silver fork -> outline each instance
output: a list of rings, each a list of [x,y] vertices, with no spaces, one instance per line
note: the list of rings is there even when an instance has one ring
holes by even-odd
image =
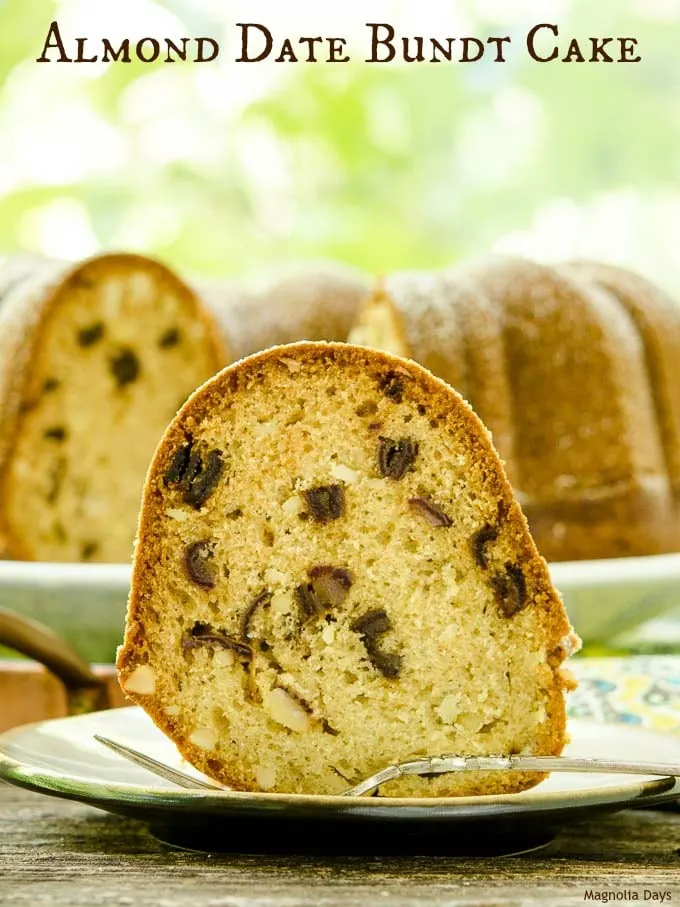
[[[196,778],[173,768],[138,751],[122,744],[100,735],[94,734],[95,739],[129,761],[146,769],[156,775],[187,789],[198,789],[214,791],[226,789],[218,784]]]
[[[478,756],[466,757],[450,755],[436,757],[425,757],[387,766],[344,792],[343,796],[361,796],[372,792],[385,783],[409,775],[418,776],[470,771],[521,771],[544,772],[611,773],[649,775],[670,778],[680,778],[680,764],[614,760],[580,757],[544,756]],[[199,779],[172,768],[138,751],[99,735],[95,735],[95,739],[112,749],[119,755],[161,777],[185,788],[216,791],[229,789],[217,784]]]

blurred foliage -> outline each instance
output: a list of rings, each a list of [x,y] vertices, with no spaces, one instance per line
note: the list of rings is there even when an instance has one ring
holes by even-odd
[[[507,63],[372,66],[358,62],[337,66],[232,65],[226,50],[215,64],[73,66],[35,64],[51,18],[72,23],[87,7],[72,0],[5,0],[0,10],[0,248],[36,250],[75,258],[105,246],[151,251],[188,271],[216,275],[253,271],[292,259],[335,257],[374,271],[442,265],[495,248],[551,258],[591,255],[629,263],[680,289],[680,267],[674,239],[680,231],[680,18],[676,4],[662,0],[593,4],[591,0],[563,0],[561,16],[549,15],[544,2],[505,4],[468,0],[460,5],[475,34],[512,34],[513,46]],[[90,27],[64,32],[99,36],[93,6],[120,12],[122,34],[139,37],[136,16],[145,9],[158,37],[173,22],[181,34],[224,35],[237,19],[231,4],[203,0],[137,0],[136,5],[90,0]],[[537,21],[559,21],[561,36],[627,35],[638,37],[644,62],[634,65],[537,64],[524,52],[523,35]],[[347,10],[347,21],[365,22],[360,6]]]

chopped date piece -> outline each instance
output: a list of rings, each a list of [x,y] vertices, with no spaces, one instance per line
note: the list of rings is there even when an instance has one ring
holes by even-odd
[[[199,510],[215,490],[222,472],[223,466],[222,453],[218,450],[214,449],[208,451],[203,462],[199,466],[197,471],[190,480],[183,496],[184,502]]]
[[[67,430],[62,426],[54,426],[44,430],[44,438],[58,442],[63,442],[67,437]]]
[[[83,544],[81,548],[81,559],[85,561],[91,560],[95,556],[99,549],[99,543],[94,541],[88,541]]]
[[[397,480],[401,479],[413,464],[418,453],[418,442],[405,438],[397,440],[381,436],[379,440],[378,461],[380,476]]]
[[[319,486],[315,488],[304,490],[303,495],[310,514],[314,521],[324,524],[337,519],[344,515],[345,507],[344,486],[337,484],[326,486]]]
[[[189,576],[196,584],[205,588],[214,588],[216,580],[216,568],[213,562],[214,552],[214,543],[209,540],[199,540],[189,545],[185,550],[184,561]]]
[[[375,669],[387,678],[392,679],[398,677],[401,670],[402,658],[399,654],[384,652],[381,648],[378,637],[387,632],[393,627],[386,612],[382,609],[373,609],[356,619],[351,625],[351,629],[359,634],[366,650],[369,660]]]
[[[420,497],[409,498],[408,503],[411,510],[421,516],[432,528],[446,528],[452,526],[452,519],[430,500]]]
[[[311,568],[308,572],[313,592],[319,602],[323,605],[334,607],[343,603],[347,597],[354,580],[352,573],[345,568],[335,567],[328,565],[319,565]]]
[[[400,655],[393,653],[387,653],[383,651],[376,646],[365,643],[368,656],[371,663],[384,677],[392,679],[398,677],[401,671],[402,659]]]
[[[389,631],[392,626],[390,619],[384,609],[373,609],[356,619],[351,625],[352,630],[359,633],[363,637],[374,638]]]
[[[211,625],[200,621],[196,621],[191,629],[190,634],[193,637],[203,636],[209,634],[216,632]]]
[[[303,623],[323,613],[324,609],[323,603],[319,600],[311,584],[298,585],[294,591],[294,597],[299,610],[302,623]]]
[[[354,579],[352,575],[347,569],[324,565],[313,567],[308,571],[310,583],[300,584],[294,591],[294,597],[298,607],[302,624],[325,613],[330,609],[344,602]]]
[[[266,607],[270,604],[272,597],[272,593],[264,590],[248,606],[241,617],[240,626],[240,635],[244,642],[248,640],[251,623],[257,609]],[[267,644],[261,641],[260,650],[265,651],[262,646]]]
[[[491,585],[497,602],[504,616],[510,618],[525,608],[528,604],[526,581],[524,575],[519,567],[510,563],[505,563],[505,573],[497,574],[491,577]]]
[[[401,403],[403,398],[404,388],[404,383],[403,378],[399,376],[396,372],[390,371],[379,379],[379,386],[384,395],[396,403]]]
[[[177,346],[180,342],[180,331],[176,328],[170,328],[163,333],[159,339],[158,344],[161,349],[169,349]]]
[[[244,642],[231,637],[223,631],[215,628],[211,625],[200,622],[196,622],[190,632],[182,639],[182,649],[187,650],[195,649],[203,645],[213,645],[232,650],[239,656],[248,660],[252,659],[252,647]]]
[[[191,452],[191,443],[184,445],[177,449],[165,474],[164,481],[166,485],[172,485],[181,482],[187,470]]]
[[[207,450],[205,445],[194,445],[190,442],[177,450],[165,474],[164,480],[166,485],[170,486],[175,485],[182,494],[183,501],[196,509],[200,509],[214,491],[219,481],[223,468],[222,452],[216,449]]]
[[[65,458],[59,457],[54,463],[49,473],[49,486],[46,497],[48,504],[55,504],[60,494],[67,470],[67,462]]]
[[[120,353],[110,359],[110,367],[117,383],[118,387],[123,387],[136,381],[139,375],[140,369],[140,363],[138,358],[132,350],[128,349],[123,349]]]
[[[488,544],[496,540],[498,536],[498,528],[486,522],[473,536],[471,542],[474,558],[477,564],[483,569],[488,569],[489,565],[489,561],[486,548]]]
[[[104,326],[102,322],[97,322],[90,326],[79,330],[78,335],[78,344],[83,348],[92,346],[102,339],[104,332]]]
[[[53,524],[53,531],[55,539],[60,543],[65,543],[67,540],[67,535],[63,525],[61,522],[58,521]]]

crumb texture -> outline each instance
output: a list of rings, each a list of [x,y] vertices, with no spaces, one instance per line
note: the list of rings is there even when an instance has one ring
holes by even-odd
[[[314,343],[278,348],[236,364],[206,384],[168,428],[147,478],[125,638],[117,659],[122,684],[198,768],[236,789],[335,794],[390,762],[422,754],[559,753],[565,741],[564,680],[558,672],[570,626],[483,426],[459,395],[414,364],[359,347]],[[385,788],[386,795],[439,796],[520,789],[537,782],[539,775],[477,775],[403,779]]]
[[[52,561],[128,561],[131,556],[144,477],[155,448],[168,423],[193,389],[226,363],[226,352],[214,324],[191,291],[164,267],[140,256],[99,256],[29,293],[17,288],[0,311],[0,330],[18,333],[22,358],[8,357],[4,367],[11,371],[12,392],[7,395],[11,412],[4,415],[14,421],[13,444],[5,450],[2,462],[2,517],[14,557]]]
[[[404,272],[388,276],[361,308],[349,337],[350,341],[415,359],[454,387],[467,399],[490,430],[541,552],[551,561],[651,554],[678,549],[680,526],[680,307],[656,287],[624,269],[586,261],[550,266],[513,258],[491,258],[439,273]]]

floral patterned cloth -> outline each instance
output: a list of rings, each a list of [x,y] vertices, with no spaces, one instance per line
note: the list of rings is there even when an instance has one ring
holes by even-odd
[[[579,687],[569,696],[568,711],[571,717],[591,719],[608,723],[617,722],[641,726],[661,731],[680,733],[680,655],[655,656],[597,657],[576,657],[568,665],[579,680]]]

